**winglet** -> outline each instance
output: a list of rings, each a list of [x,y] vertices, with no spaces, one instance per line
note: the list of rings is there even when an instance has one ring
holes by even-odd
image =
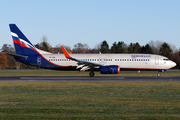
[[[65,46],[61,46],[61,47],[66,58],[71,59],[72,59],[72,58],[64,47]]]

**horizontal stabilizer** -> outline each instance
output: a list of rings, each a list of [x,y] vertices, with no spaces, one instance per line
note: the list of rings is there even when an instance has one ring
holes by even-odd
[[[17,54],[5,53],[6,54],[12,56],[16,59],[26,58],[27,60],[28,56],[18,55]]]

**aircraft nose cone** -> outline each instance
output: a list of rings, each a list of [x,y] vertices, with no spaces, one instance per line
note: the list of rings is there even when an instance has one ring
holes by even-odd
[[[172,61],[171,62],[171,66],[174,67],[176,66],[176,63]]]

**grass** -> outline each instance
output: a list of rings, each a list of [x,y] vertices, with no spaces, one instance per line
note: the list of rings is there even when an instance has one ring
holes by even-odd
[[[72,71],[61,71],[45,70],[1,70],[0,72],[0,76],[89,76],[89,71],[84,72]],[[100,72],[96,72],[95,70],[95,76],[157,76],[158,71],[142,71],[139,73],[136,71],[120,71],[120,73],[118,74],[100,74]],[[167,72],[163,72],[162,71],[161,76],[180,76],[180,71],[165,71]]]
[[[91,82],[69,81],[71,82],[63,81],[1,81],[0,84],[0,118],[3,119],[68,119],[93,119],[97,120],[102,119],[155,119],[180,119],[180,82],[176,81],[165,81],[167,82],[157,81],[158,82],[128,81]]]

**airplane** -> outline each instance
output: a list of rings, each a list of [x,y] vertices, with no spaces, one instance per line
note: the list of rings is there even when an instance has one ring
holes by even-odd
[[[102,53],[96,54],[78,54],[68,53],[68,52],[62,45],[61,47],[63,51],[63,54],[55,54],[41,50],[35,47],[21,31],[16,25],[17,24],[9,24],[10,29],[14,45],[16,52],[16,54],[7,53],[7,54],[12,56],[16,59],[15,60],[23,63],[27,65],[30,65],[48,69],[59,70],[76,70],[83,71],[90,70],[89,76],[94,78],[94,72],[95,70],[99,70],[101,74],[117,74],[121,71],[126,70],[135,70],[139,71],[144,70],[154,70],[158,71],[157,77],[158,76],[160,76],[160,72],[165,72],[166,70],[176,66],[176,63],[170,60],[166,57],[160,55],[150,54],[138,54],[132,53],[124,54],[126,53],[120,54],[100,54]]]

